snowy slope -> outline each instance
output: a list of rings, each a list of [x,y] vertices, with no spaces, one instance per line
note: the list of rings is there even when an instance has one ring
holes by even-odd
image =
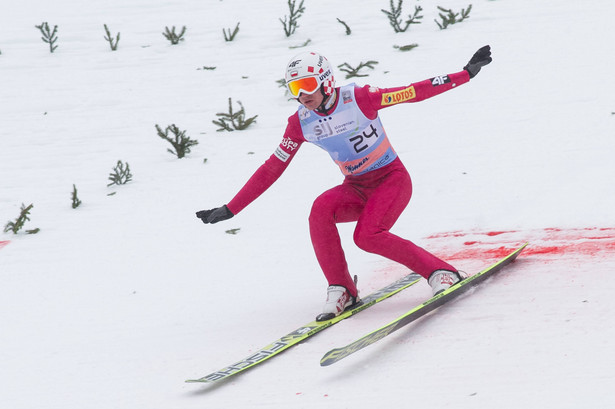
[[[404,15],[420,4],[425,9],[423,23],[396,35],[379,9],[388,8],[388,1],[307,1],[296,34],[286,39],[278,19],[289,13],[285,0],[160,1],[114,0],[92,4],[71,0],[26,0],[3,6],[0,25],[0,224],[16,218],[21,204],[35,204],[27,228],[41,228],[37,235],[0,233],[0,408],[51,408],[362,408],[398,405],[435,408],[545,408],[613,408],[613,329],[609,318],[615,302],[610,295],[615,264],[614,173],[615,99],[612,1],[476,1],[469,20],[441,32],[436,25],[437,5],[459,10],[469,3],[457,0],[405,2]],[[312,252],[306,224],[311,202],[319,193],[341,181],[341,175],[324,151],[305,145],[289,169],[271,189],[232,221],[206,227],[194,217],[194,211],[225,204],[278,145],[288,116],[297,108],[275,81],[282,79],[285,65],[307,39],[336,65],[377,59],[379,65],[356,83],[393,87],[460,70],[478,47],[490,43],[495,60],[467,85],[428,101],[380,111],[388,135],[413,177],[414,197],[393,230],[473,273],[493,261],[502,251],[529,240],[531,244],[516,263],[473,293],[330,368],[317,365],[324,351],[346,344],[403,313],[430,295],[425,282],[299,345],[262,366],[215,387],[182,383],[234,362],[311,319],[321,310],[326,285]],[[360,290],[366,294],[407,273],[402,267],[354,248],[351,225],[340,225],[350,266],[360,277]],[[227,111],[228,98],[244,103],[248,116],[258,115],[257,123],[244,132],[216,132],[215,113]],[[155,125],[176,124],[200,144],[181,161],[165,151],[170,146],[156,135]],[[135,179],[125,186],[107,187],[107,177],[118,160],[128,161]],[[59,48],[51,55],[34,27],[44,21],[58,26]],[[186,40],[174,47],[161,34],[165,27],[186,25]],[[103,38],[103,23],[121,36],[118,50],[112,53]],[[241,23],[236,40],[226,44],[221,31]],[[72,210],[70,196],[74,183],[84,204]],[[412,43],[420,46],[406,54],[392,47]],[[343,19],[353,30],[349,37],[335,18]],[[236,236],[224,231],[239,227]]]

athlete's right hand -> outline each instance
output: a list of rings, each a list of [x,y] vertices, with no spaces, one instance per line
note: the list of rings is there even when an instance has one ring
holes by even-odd
[[[196,216],[202,220],[206,224],[214,224],[220,221],[226,220],[232,218],[234,215],[228,208],[225,204],[224,206],[218,208],[207,210],[203,210],[196,212]]]

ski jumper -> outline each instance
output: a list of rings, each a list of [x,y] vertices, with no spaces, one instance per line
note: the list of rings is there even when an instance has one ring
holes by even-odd
[[[357,295],[357,289],[350,275],[336,223],[357,222],[353,238],[358,247],[368,252],[378,254],[402,264],[426,278],[436,270],[458,271],[455,268],[413,243],[389,232],[411,198],[412,186],[409,174],[392,147],[378,115],[378,110],[402,103],[418,102],[442,93],[469,81],[469,73],[464,70],[458,73],[437,77],[402,87],[383,89],[369,86],[359,87],[352,84],[337,88],[334,96],[336,100],[326,114],[310,111],[301,105],[296,113],[290,116],[282,141],[273,154],[253,175],[227,206],[233,214],[237,214],[265,191],[280,177],[304,142],[310,142],[326,150],[345,176],[342,184],[326,191],[315,200],[309,217],[310,235],[317,259],[329,284],[345,286],[353,297]]]

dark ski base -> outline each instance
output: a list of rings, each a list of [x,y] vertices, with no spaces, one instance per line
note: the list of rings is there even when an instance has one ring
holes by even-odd
[[[320,361],[321,366],[327,366],[333,364],[350,355],[376,342],[437,308],[447,302],[457,297],[485,280],[515,260],[528,243],[526,243],[519,248],[511,253],[501,260],[482,271],[472,276],[465,279],[416,307],[395,320],[375,331],[343,347],[334,349],[326,353]]]
[[[243,372],[279,354],[285,350],[329,327],[370,307],[392,296],[416,283],[421,280],[421,275],[412,273],[363,298],[361,304],[350,310],[344,312],[338,316],[330,320],[324,321],[313,321],[282,337],[251,355],[229,366],[198,379],[192,379],[185,381],[190,383],[194,382],[209,383],[217,382]]]

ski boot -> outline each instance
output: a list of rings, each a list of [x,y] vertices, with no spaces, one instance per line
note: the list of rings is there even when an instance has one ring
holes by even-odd
[[[345,287],[337,285],[330,285],[327,290],[327,299],[322,313],[316,317],[316,321],[326,321],[336,317],[346,310],[354,308],[358,306],[362,303],[358,296],[354,297],[353,298]]]
[[[433,295],[436,296],[450,287],[463,279],[459,272],[455,272],[446,270],[435,270],[430,276],[428,280],[429,285],[432,287]]]

